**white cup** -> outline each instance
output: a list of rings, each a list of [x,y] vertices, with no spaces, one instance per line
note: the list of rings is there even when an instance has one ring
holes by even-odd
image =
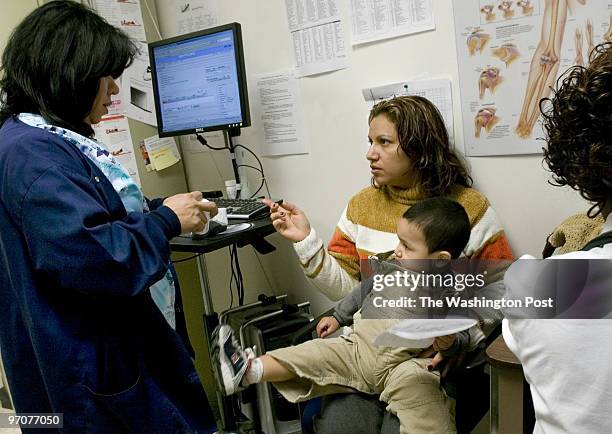
[[[235,180],[226,180],[225,183],[226,193],[228,198],[231,199],[235,199],[237,195],[237,185]]]

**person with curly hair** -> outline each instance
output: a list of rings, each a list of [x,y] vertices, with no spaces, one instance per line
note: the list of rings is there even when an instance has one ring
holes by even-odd
[[[600,236],[590,241],[586,240],[573,252],[554,255],[530,273],[515,262],[504,276],[507,292],[536,293],[549,276],[555,290],[564,287],[562,271],[579,262],[550,262],[559,259],[599,260],[596,265],[590,261],[584,282],[585,291],[595,287],[612,288],[612,46],[608,43],[595,47],[589,67],[576,66],[570,69],[559,80],[552,98],[541,101],[547,145],[544,151],[544,160],[553,175],[552,185],[567,186],[578,191],[582,197],[592,204],[587,215],[591,218],[603,217],[605,221]],[[612,421],[609,405],[612,398],[612,369],[609,364],[612,357],[612,323],[606,319],[546,319],[509,320],[503,323],[504,340],[522,363],[526,379],[530,384],[536,418],[535,433],[594,433],[609,432]],[[605,301],[581,298],[583,304],[593,309],[606,310]],[[539,273],[545,268],[556,272],[545,276]]]

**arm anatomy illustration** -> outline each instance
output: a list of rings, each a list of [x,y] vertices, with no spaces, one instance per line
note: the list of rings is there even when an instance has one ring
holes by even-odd
[[[612,11],[610,14],[610,21],[609,27],[607,31],[604,35],[604,40],[607,42],[612,42]]]
[[[587,19],[586,30],[587,28],[587,40],[588,46],[587,59],[590,59],[590,56],[594,49],[595,48],[593,30],[593,24],[591,19]]]
[[[542,98],[548,97],[551,91],[551,87],[556,79],[560,64],[560,51],[563,40],[568,13],[572,1],[576,1],[584,6],[586,0],[545,0],[541,36],[540,41],[533,56],[529,73],[522,109],[516,129],[517,135],[521,138],[525,139],[530,137],[539,116],[539,103]],[[582,31],[579,37],[582,41]]]
[[[583,37],[582,32],[580,27],[575,28],[575,46],[576,56],[574,60],[575,65],[580,66],[584,66],[584,60],[582,47],[583,41]]]

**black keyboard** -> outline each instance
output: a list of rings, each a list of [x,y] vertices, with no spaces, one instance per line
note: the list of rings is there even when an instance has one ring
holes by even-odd
[[[251,219],[256,218],[268,213],[268,206],[264,204],[258,199],[234,199],[216,198],[210,200],[214,201],[218,208],[227,208],[227,215],[228,219]]]

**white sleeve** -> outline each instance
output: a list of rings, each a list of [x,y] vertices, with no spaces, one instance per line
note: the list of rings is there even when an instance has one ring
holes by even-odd
[[[314,285],[324,294],[333,301],[339,300],[349,294],[359,281],[351,276],[346,270],[341,267],[337,260],[328,253],[321,239],[317,235],[313,227],[310,233],[304,240],[294,243],[294,248],[297,254],[305,274]]]

